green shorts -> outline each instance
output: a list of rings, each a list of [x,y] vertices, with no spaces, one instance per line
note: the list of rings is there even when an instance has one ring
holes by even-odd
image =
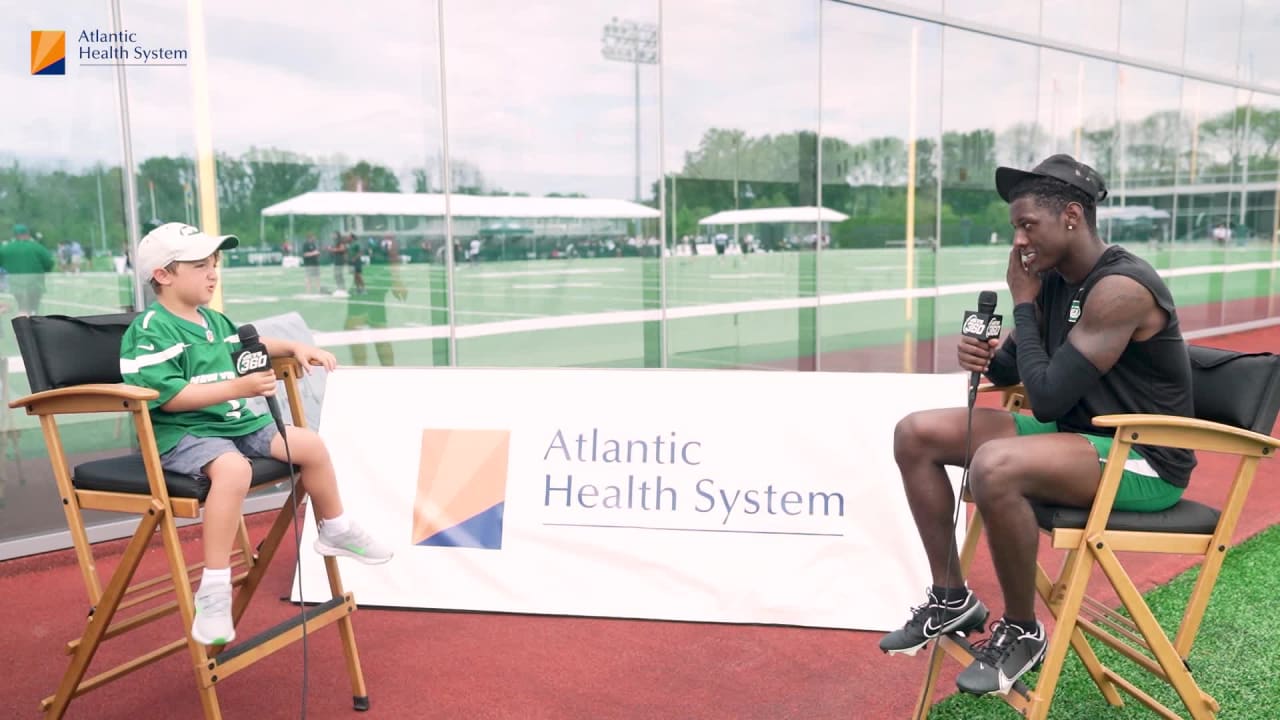
[[[1184,490],[1161,479],[1145,459],[1131,447],[1113,506],[1114,510],[1140,512],[1154,512],[1167,509],[1179,500]],[[1012,413],[1018,436],[1059,432],[1056,422],[1042,422],[1029,415],[1018,413]],[[1104,465],[1112,447],[1113,437],[1079,433],[1094,446],[1098,454],[1100,463]]]

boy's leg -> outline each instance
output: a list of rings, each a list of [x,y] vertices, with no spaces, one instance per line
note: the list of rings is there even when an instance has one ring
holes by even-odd
[[[286,426],[289,456],[301,469],[299,481],[312,500],[318,523],[318,537],[314,545],[316,551],[323,555],[353,557],[367,564],[378,564],[389,561],[393,555],[392,550],[374,538],[345,515],[336,481],[336,477],[329,454],[321,438],[309,429]],[[267,453],[279,460],[286,461],[285,437],[281,436],[272,425],[251,436],[254,445],[269,437]]]
[[[343,507],[336,483],[336,477],[327,449],[318,434],[306,428],[286,426],[289,451],[286,455],[285,439],[273,425],[269,425],[248,438],[250,445],[244,448],[248,454],[269,456],[286,463],[289,456],[295,465],[299,466],[298,481],[309,496],[316,513],[317,519],[322,522],[343,515]]]
[[[203,548],[205,567],[195,597],[195,616],[191,632],[193,639],[208,645],[230,643],[235,637],[231,608],[232,586],[231,582],[230,555],[238,531],[244,498],[250,485],[251,469],[248,461],[227,438],[201,438],[188,435],[161,457],[162,465],[168,471],[208,478],[210,486],[204,505]]]
[[[252,473],[250,463],[240,452],[233,450],[221,455],[207,465],[204,472],[210,481],[210,488],[204,504],[204,517],[203,538],[205,567],[214,569],[229,568],[231,552],[236,540],[243,508],[243,503],[249,489]]]

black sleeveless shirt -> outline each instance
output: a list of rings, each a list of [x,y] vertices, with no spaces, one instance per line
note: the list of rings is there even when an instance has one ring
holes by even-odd
[[[1042,311],[1041,338],[1050,357],[1062,345],[1080,317],[1092,289],[1100,279],[1109,275],[1124,275],[1144,285],[1168,317],[1166,327],[1145,341],[1131,340],[1116,363],[1057,423],[1061,431],[1111,436],[1114,429],[1094,427],[1092,417],[1109,414],[1142,413],[1194,417],[1189,354],[1181,333],[1173,299],[1165,283],[1150,264],[1117,245],[1109,245],[1081,285],[1071,285],[1055,270],[1045,273],[1038,301]],[[1186,487],[1197,459],[1191,450],[1139,445],[1133,448],[1148,461],[1163,480],[1179,487]]]

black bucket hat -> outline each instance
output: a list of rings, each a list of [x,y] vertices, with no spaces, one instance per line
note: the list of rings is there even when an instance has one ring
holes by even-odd
[[[1081,190],[1098,204],[1105,199],[1108,193],[1105,181],[1099,173],[1089,166],[1076,160],[1068,154],[1056,154],[1046,159],[1029,171],[1008,167],[998,167],[995,174],[996,189],[1001,198],[1010,203],[1010,193],[1017,184],[1026,179],[1034,177],[1049,177],[1066,183]]]

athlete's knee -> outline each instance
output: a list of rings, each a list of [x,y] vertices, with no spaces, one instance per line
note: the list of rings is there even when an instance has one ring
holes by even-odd
[[[895,458],[901,461],[933,456],[943,443],[943,439],[948,433],[944,420],[936,411],[918,411],[909,414],[901,419],[894,428],[894,448]]]
[[[900,419],[894,428],[893,445],[895,459],[902,460],[911,457],[921,445],[925,422],[921,418],[919,412],[913,412]]]
[[[1021,460],[1014,443],[1003,440],[992,440],[983,444],[974,452],[969,469],[969,487],[980,508],[984,505],[996,501],[1010,493],[1018,490],[1019,464]]]

